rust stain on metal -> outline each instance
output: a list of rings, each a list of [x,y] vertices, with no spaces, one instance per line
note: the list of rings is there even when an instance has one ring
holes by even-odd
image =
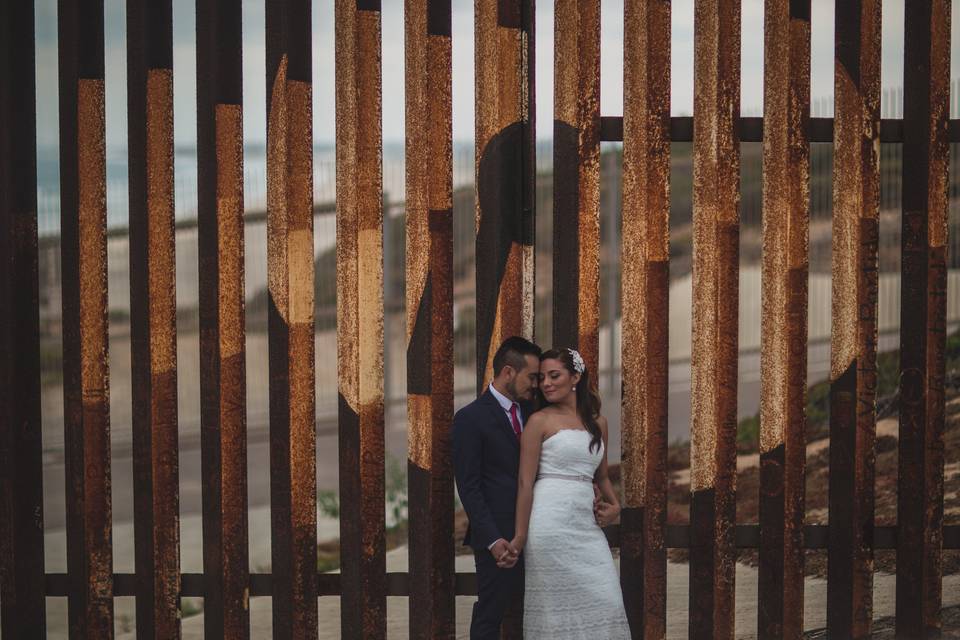
[[[167,3],[131,3],[128,7],[128,54],[130,186],[131,366],[133,382],[134,484],[137,585],[137,630],[142,637],[173,638],[180,637],[179,470],[178,464],[175,251],[174,214],[172,29],[171,6]]]
[[[381,17],[378,8],[366,8],[351,0],[336,1],[337,166],[338,373],[340,392],[340,462],[343,610],[341,625],[344,637],[383,637],[386,632],[384,502],[383,326],[381,86]]]
[[[149,299],[151,323],[150,331],[151,345],[151,370],[154,376],[176,373],[176,334],[175,251],[173,220],[174,211],[173,132],[173,82],[172,71],[168,69],[150,69],[147,75],[146,151],[147,169],[147,202],[149,237],[155,250],[150,252],[149,282],[151,294]],[[176,411],[176,396],[162,396],[164,403],[171,403],[163,409]]]
[[[247,513],[246,388],[244,337],[244,268],[242,96],[240,5],[232,0],[199,0],[197,4],[198,183],[198,225],[200,294],[201,410],[201,457],[203,481],[204,609],[204,632],[207,637],[248,638],[249,634],[249,579]]]
[[[806,131],[809,119],[810,45],[810,3],[768,0],[765,7],[765,60],[762,301],[760,475],[760,549],[758,633],[761,637],[799,637],[803,631],[803,551],[806,375],[807,295],[809,207],[809,144]]]
[[[223,588],[223,634],[228,637],[249,637],[248,604],[246,594],[248,579],[247,539],[246,440],[244,320],[244,264],[242,112],[240,105],[218,104],[215,108],[217,173],[216,191],[217,259],[217,332],[219,363],[218,394],[219,468],[210,480],[219,484],[219,549]]]
[[[631,0],[625,3],[623,196],[622,279],[622,342],[624,346],[621,355],[623,382],[621,433],[625,503],[621,523],[621,579],[629,621],[635,637],[662,638],[666,632],[666,551],[665,538],[667,474],[666,470],[669,291],[670,43],[670,2]]]
[[[0,251],[5,265],[0,276],[0,465],[0,634],[10,638],[42,637],[46,635],[43,512],[43,479],[39,311],[39,263],[37,217],[37,189],[35,35],[33,2],[0,4],[0,38],[7,50],[0,60],[0,156]]]
[[[476,128],[477,383],[479,392],[492,377],[492,357],[502,340],[513,334],[533,338],[534,284],[534,176],[535,170],[534,127],[534,41],[532,0],[475,0]]]
[[[941,632],[944,464],[946,300],[947,296],[948,170],[950,147],[948,140],[950,45],[950,2],[931,0],[913,5],[905,21],[905,47],[904,136],[902,174],[903,191],[901,283],[900,419],[899,442],[896,629],[899,638],[938,637]]]
[[[65,441],[70,449],[66,471],[69,524],[73,535],[68,536],[68,567],[73,583],[69,617],[72,634],[111,635],[113,625],[109,397],[107,300],[104,80],[82,78],[76,81],[76,156],[61,159],[66,163],[76,163],[75,185],[64,185],[66,189],[76,187],[76,220],[68,223],[76,233],[64,238],[64,262],[73,271],[76,290],[76,298],[64,310],[65,322],[77,323],[64,334],[65,396]],[[61,215],[68,216],[73,213],[65,208]]]
[[[406,109],[407,155],[406,175],[407,251],[406,256],[407,308],[408,476],[410,564],[409,637],[453,638],[455,634],[454,613],[453,484],[448,435],[453,417],[453,362],[452,113],[451,0],[407,0],[405,5],[406,27]]]
[[[831,369],[830,525],[827,624],[831,637],[869,637],[872,617],[874,486],[878,263],[880,54],[880,3],[875,0],[838,5],[835,78],[833,246]]]
[[[739,206],[739,143],[736,124],[740,103],[740,4],[711,0],[695,4],[695,65],[693,225],[693,296],[699,301],[693,311],[693,352],[697,355],[692,364],[691,501],[691,547],[690,636],[728,638],[733,636],[734,589],[735,447],[737,416],[737,358]]]
[[[314,638],[318,631],[316,564],[316,461],[315,402],[313,204],[313,173],[310,27],[310,3],[302,2],[267,4],[267,82],[271,90],[267,117],[268,157],[268,211],[267,222],[270,354],[270,426],[273,599],[273,634],[281,638]]]
[[[242,113],[239,105],[221,104],[216,106],[216,150],[218,163],[217,184],[217,210],[219,253],[219,327],[220,353],[222,360],[242,354],[244,350],[244,328],[243,309],[244,303],[243,248],[243,178]]]
[[[600,243],[599,187],[600,127],[600,1],[562,0],[555,5],[554,110],[554,165],[555,185],[554,208],[554,301],[554,344],[573,346],[581,351],[589,370],[598,372],[599,338],[599,277]]]

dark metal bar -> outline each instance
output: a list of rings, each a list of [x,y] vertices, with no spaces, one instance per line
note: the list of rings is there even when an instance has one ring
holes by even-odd
[[[410,558],[409,597],[409,634],[411,638],[454,638],[455,631],[453,516],[453,487],[449,435],[453,414],[453,336],[452,87],[451,0],[407,0],[405,4],[406,82],[406,258],[408,462],[409,543]]]
[[[830,637],[858,638],[870,636],[872,617],[875,431],[878,263],[880,90],[880,1],[859,0],[836,5],[836,36],[833,204],[833,287],[831,347],[829,511],[828,591],[827,622]]]
[[[814,550],[826,550],[829,545],[829,525],[805,525],[803,529],[804,548]],[[691,535],[689,525],[667,525],[665,529],[665,547],[670,548],[685,549],[690,548]],[[758,525],[737,525],[735,529],[735,543],[737,549],[757,549],[760,544],[760,529]],[[386,596],[409,596],[412,577],[406,573],[386,573]],[[339,596],[341,592],[341,574],[321,573],[316,575],[318,597]],[[191,573],[181,575],[182,597],[205,597],[204,575]],[[64,597],[68,595],[68,578],[66,574],[48,573],[45,577],[45,592],[48,597]],[[874,549],[897,549],[897,526],[875,526]],[[250,596],[271,596],[273,592],[273,574],[249,574]],[[455,595],[463,596],[477,595],[475,573],[456,573],[453,585]],[[114,574],[114,596],[133,596],[136,592],[136,574]],[[943,527],[943,549],[960,549],[960,525],[948,525]],[[622,525],[614,525],[603,529],[612,547],[619,547],[624,534]]]
[[[130,273],[132,406],[133,434],[135,562],[137,571],[136,625],[138,637],[163,639],[180,637],[179,502],[177,392],[174,196],[172,29],[171,1],[127,0],[127,33]]]
[[[900,379],[900,399],[896,637],[911,638],[939,637],[941,631],[943,514],[944,482],[945,368],[949,162],[950,150],[947,134],[947,120],[949,116],[950,34],[951,3],[947,0],[928,0],[912,4],[905,17],[904,98],[904,139],[902,165],[902,223]]]
[[[621,518],[621,584],[633,637],[662,638],[666,632],[666,602],[667,432],[669,285],[670,63],[671,4],[664,0],[628,0],[624,6],[624,111],[622,264],[622,346],[622,371],[621,462],[625,500]]]
[[[693,227],[693,296],[698,302],[693,311],[693,350],[699,357],[694,361],[692,371],[691,495],[690,608],[690,634],[692,638],[733,637],[735,558],[734,547],[737,403],[739,190],[739,142],[735,116],[740,110],[740,3],[717,0],[703,0],[695,4],[695,63]]]
[[[808,142],[817,142],[824,143],[833,142],[833,118],[808,118],[807,131]],[[741,142],[763,142],[763,117],[742,117],[737,120]],[[601,121],[600,140],[604,142],[616,142],[623,141],[623,118],[618,116],[602,116]],[[670,125],[670,138],[672,142],[693,142],[693,117],[672,117]],[[884,143],[902,143],[904,139],[903,121],[898,119],[882,119],[880,123],[880,141]],[[954,119],[947,122],[947,140],[952,143],[960,143],[960,120]]]
[[[874,442],[876,433],[877,343],[877,262],[879,209],[880,57],[880,1],[865,0],[837,5],[836,39],[833,201],[833,328],[831,332],[830,414],[830,539],[827,594],[827,626],[831,637],[869,637],[873,603]]]
[[[814,550],[826,550],[829,545],[829,525],[805,525],[803,529],[804,548]],[[757,549],[760,544],[760,528],[755,523],[735,526],[735,544],[738,549]],[[686,549],[690,547],[690,525],[670,525],[665,527],[665,544],[667,548]],[[69,588],[68,575],[60,573],[46,573],[44,583],[46,597],[67,597]],[[316,575],[318,597],[339,596],[341,592],[341,575],[334,573],[321,573]],[[187,573],[181,575],[182,597],[205,597],[205,584],[203,574]],[[387,596],[408,596],[411,577],[405,573],[386,573]],[[897,526],[879,526],[875,526],[874,549],[897,549]],[[250,596],[271,596],[273,589],[273,574],[258,574],[250,573],[249,578]],[[134,596],[136,592],[136,574],[114,574],[114,597]],[[475,573],[455,573],[454,589],[456,595],[476,595]],[[945,525],[943,529],[943,549],[960,549],[960,525]],[[612,548],[619,547],[624,534],[622,525],[613,525],[603,529]]]
[[[268,314],[270,390],[270,456],[273,593],[273,636],[279,638],[313,638],[318,630],[316,582],[312,578],[316,571],[316,502],[314,304],[313,171],[312,122],[311,6],[308,0],[267,0],[265,7],[266,31],[267,141],[267,225],[269,310]]]
[[[480,393],[492,376],[492,358],[503,339],[512,335],[520,335],[533,339],[534,328],[535,89],[533,15],[535,0],[475,0],[476,112],[476,276],[477,386]]]
[[[554,64],[554,144],[553,343],[558,346],[569,346],[581,351],[589,372],[598,372],[599,337],[600,209],[599,165],[600,149],[600,0],[560,0],[555,3]]]
[[[343,637],[382,637],[386,636],[384,482],[383,281],[382,137],[381,126],[381,17],[379,0],[337,0],[335,7],[336,55],[337,181],[337,279],[341,529],[341,562],[343,593],[341,623]]]
[[[107,303],[104,73],[104,10],[102,0],[62,1],[58,2],[61,218],[65,456],[67,553],[70,588],[68,611],[70,637],[113,637],[112,546]]]
[[[37,214],[36,84],[33,1],[0,3],[0,124],[0,224],[0,403],[0,624],[0,635],[11,638],[42,638],[46,636],[44,584],[43,489],[40,366]]]
[[[197,0],[198,212],[201,384],[201,459],[202,467],[204,574],[205,578],[204,629],[206,637],[249,638],[246,417],[244,325],[244,273],[242,95],[242,49],[241,4],[239,0]]]
[[[807,299],[809,212],[809,144],[806,136],[810,105],[810,0],[766,0],[764,15],[765,40],[764,55],[763,230],[762,287],[760,478],[760,541],[758,587],[758,638],[795,638],[803,635],[804,557],[803,549],[806,379],[807,363]]]

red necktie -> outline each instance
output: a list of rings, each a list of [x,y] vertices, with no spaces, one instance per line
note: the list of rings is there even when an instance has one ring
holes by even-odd
[[[514,402],[511,407],[510,412],[513,429],[518,439],[520,439],[521,435],[521,426],[517,415],[517,411],[518,405]]]

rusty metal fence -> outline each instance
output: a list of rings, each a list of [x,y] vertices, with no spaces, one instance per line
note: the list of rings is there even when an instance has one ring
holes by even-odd
[[[880,118],[880,0],[837,2],[834,117],[810,117],[810,0],[766,0],[764,118],[740,117],[740,10],[737,2],[697,0],[694,117],[670,117],[670,1],[625,0],[624,116],[602,117],[599,99],[600,0],[557,0],[555,7],[553,338],[582,349],[591,367],[599,359],[600,142],[623,142],[622,322],[624,512],[607,534],[620,549],[625,601],[634,637],[663,638],[666,627],[666,550],[690,549],[690,636],[732,638],[736,549],[760,549],[758,636],[797,637],[803,630],[804,550],[826,549],[829,557],[827,625],[830,637],[867,637],[871,631],[874,552],[897,550],[897,633],[905,638],[933,635],[940,629],[942,553],[960,547],[960,526],[943,526],[948,145],[960,141],[960,122],[949,119],[950,0],[920,0],[906,11],[903,119]],[[273,632],[279,637],[315,637],[318,597],[341,596],[344,637],[385,637],[387,595],[409,596],[411,637],[453,637],[454,596],[476,593],[474,577],[454,572],[452,478],[447,433],[453,410],[451,0],[406,0],[406,284],[411,571],[385,572],[383,224],[380,0],[336,0],[337,232],[337,339],[342,573],[316,572],[314,247],[312,203],[310,1],[266,0],[268,302],[272,574],[251,572],[247,559],[241,6],[239,0],[197,1],[200,421],[203,477],[203,573],[180,572],[171,29],[171,0],[128,0],[129,237],[136,571],[114,574],[112,563],[103,18],[103,0],[59,3],[62,312],[68,571],[44,573],[42,483],[33,2],[0,2],[0,603],[4,638],[43,637],[46,596],[68,597],[70,637],[106,638],[113,635],[114,597],[135,596],[138,637],[178,638],[180,597],[204,597],[206,637],[248,637],[250,596],[273,595]],[[476,0],[476,366],[478,389],[490,376],[489,355],[503,335],[534,335],[535,80],[534,0]],[[804,481],[810,147],[814,142],[833,145],[833,211],[829,525],[804,525]],[[760,524],[735,522],[739,156],[744,142],[763,144],[761,481]],[[693,144],[693,373],[691,525],[666,523],[670,148],[679,141]],[[874,524],[879,188],[881,142],[902,143],[900,435],[897,526]]]

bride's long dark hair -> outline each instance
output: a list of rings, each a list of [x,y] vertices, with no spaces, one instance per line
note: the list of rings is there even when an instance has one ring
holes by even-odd
[[[598,422],[601,406],[601,400],[587,369],[584,366],[584,371],[580,375],[580,379],[576,384],[575,394],[577,411],[587,431],[591,434],[590,451],[599,450],[602,442],[602,432]],[[565,348],[548,350],[539,357],[541,362],[550,359],[560,360],[571,375],[577,374],[570,349]],[[549,404],[543,396],[542,391],[538,390],[539,406],[543,407]]]

